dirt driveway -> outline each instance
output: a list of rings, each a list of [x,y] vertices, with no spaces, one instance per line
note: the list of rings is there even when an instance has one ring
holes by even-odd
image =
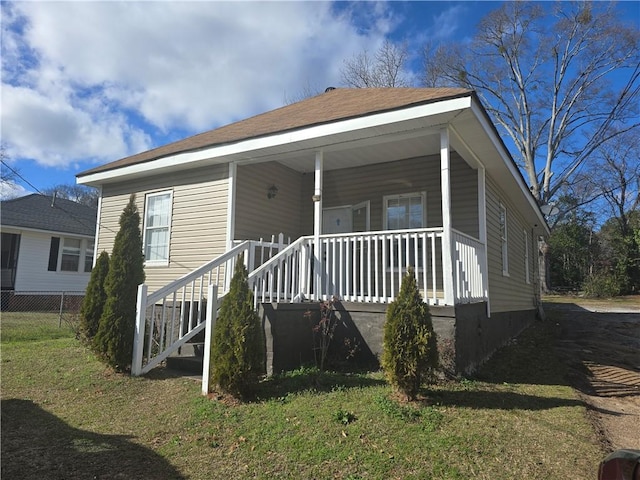
[[[556,322],[559,329],[558,351],[569,368],[569,380],[591,407],[589,413],[607,449],[631,448],[640,449],[640,305],[615,306],[611,303],[582,302],[577,300],[573,303],[545,303],[545,310],[550,320]]]

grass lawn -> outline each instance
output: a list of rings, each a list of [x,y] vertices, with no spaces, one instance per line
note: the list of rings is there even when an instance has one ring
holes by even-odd
[[[254,402],[234,404],[200,396],[200,384],[159,368],[142,379],[112,373],[75,339],[70,329],[57,329],[57,319],[30,320],[3,313],[1,322],[2,344],[2,478],[39,479],[195,479],[278,478],[311,479],[539,479],[594,478],[603,453],[585,414],[585,407],[563,380],[564,370],[553,355],[553,322],[537,324],[509,347],[500,351],[473,381],[445,382],[423,390],[421,400],[411,405],[397,403],[380,373],[351,375],[302,370],[262,382]]]

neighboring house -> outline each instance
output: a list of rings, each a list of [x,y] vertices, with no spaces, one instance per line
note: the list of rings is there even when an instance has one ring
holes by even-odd
[[[84,292],[88,283],[93,263],[97,210],[65,199],[36,194],[0,202],[1,245],[1,283],[3,291],[15,291],[16,295],[49,292]]]
[[[143,373],[204,327],[198,321],[204,317],[209,285],[215,284],[223,295],[229,278],[224,278],[237,254],[243,251],[255,297],[266,325],[269,364],[275,371],[300,361],[302,343],[307,349],[309,329],[302,319],[310,301],[335,297],[341,300],[340,314],[372,354],[379,354],[385,307],[395,298],[407,265],[413,265],[425,300],[430,304],[443,355],[456,364],[457,371],[470,370],[534,319],[538,300],[536,239],[549,233],[543,215],[475,93],[465,89],[388,88],[384,89],[328,89],[324,94],[86,171],[78,175],[78,183],[100,187],[98,249],[111,251],[119,215],[133,192],[141,213],[147,284],[140,291],[140,327],[156,341],[160,356],[144,351],[140,339],[134,358],[133,373]],[[280,233],[293,242],[258,242]]]

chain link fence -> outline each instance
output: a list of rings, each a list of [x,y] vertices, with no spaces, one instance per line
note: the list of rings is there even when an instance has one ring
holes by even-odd
[[[84,296],[84,292],[26,292],[2,291],[0,301],[0,310],[2,314],[13,312],[29,313],[29,316],[37,318],[39,316],[50,318],[55,315],[58,322],[58,327],[65,325],[69,326],[74,332],[78,333],[80,312],[81,307]]]

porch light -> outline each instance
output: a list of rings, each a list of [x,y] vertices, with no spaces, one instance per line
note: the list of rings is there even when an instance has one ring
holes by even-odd
[[[312,198],[313,202],[319,202],[321,199],[321,195],[317,194],[319,195],[313,195]]]
[[[267,193],[267,197],[268,199],[272,199],[275,198],[275,197],[278,192],[278,188],[274,185],[273,185],[269,187]]]

